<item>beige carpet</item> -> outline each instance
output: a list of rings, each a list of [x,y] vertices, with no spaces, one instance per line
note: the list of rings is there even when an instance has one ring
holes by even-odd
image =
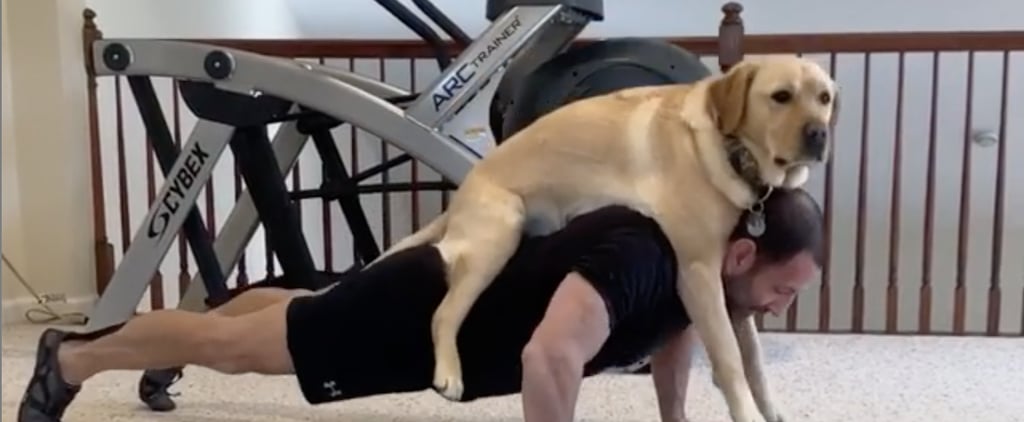
[[[787,421],[984,422],[1024,421],[1024,339],[913,338],[869,336],[765,335],[767,369],[778,397],[788,411]],[[472,421],[491,422],[520,420],[518,396],[481,400],[471,404],[451,404],[430,393],[387,396],[316,407],[306,406],[292,380],[286,377],[228,376],[193,367],[175,388],[181,393],[178,410],[167,415],[144,411],[134,395],[138,372],[130,371],[103,374],[89,382],[66,415],[65,422],[161,421],[218,422],[288,422],[292,421],[413,422]],[[577,420],[610,422],[659,421],[650,378],[636,375],[606,375],[585,380],[577,410]],[[3,330],[3,421],[14,421],[17,405],[31,369],[38,326],[10,326]],[[704,359],[699,360],[692,382],[688,410],[694,422],[728,421],[719,393],[712,388]]]

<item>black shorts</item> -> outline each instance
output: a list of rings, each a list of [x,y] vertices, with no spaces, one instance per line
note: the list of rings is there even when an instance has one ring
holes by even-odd
[[[399,252],[367,270],[355,273],[322,295],[293,298],[287,310],[287,341],[299,385],[308,403],[317,404],[375,395],[421,391],[432,388],[434,361],[431,320],[447,290],[443,262],[436,248],[423,246]],[[540,276],[537,272],[505,271],[491,287],[481,295],[461,327],[457,338],[464,386],[462,401],[520,392],[521,383],[521,351],[545,313],[549,299],[566,273],[566,269],[553,269]]]
[[[440,257],[435,248],[424,247],[396,254],[383,265],[376,265],[341,282],[322,295],[293,298],[287,310],[287,340],[298,383],[305,398],[311,405],[380,394],[420,391],[431,387],[434,361],[430,329],[430,318],[446,291]]]

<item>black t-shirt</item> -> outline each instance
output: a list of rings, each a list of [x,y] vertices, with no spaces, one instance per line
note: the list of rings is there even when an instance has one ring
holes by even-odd
[[[653,220],[624,207],[607,207],[573,219],[565,228],[549,236],[524,238],[505,268],[475,303],[459,332],[458,339],[465,388],[463,400],[521,392],[521,351],[542,319],[555,290],[569,273],[576,270],[604,296],[610,318],[610,337],[584,369],[586,377],[612,368],[630,365],[647,356],[669,336],[685,328],[690,321],[676,292],[676,263],[669,242]],[[311,402],[342,400],[362,396],[430,389],[434,363],[430,333],[430,320],[447,289],[438,250],[428,245],[402,251],[343,282],[320,297],[296,299],[289,310],[289,346],[304,393]],[[321,385],[327,383],[345,393],[326,397]]]
[[[462,354],[467,398],[519,392],[521,380],[520,358],[522,349],[543,317],[553,294],[568,273],[575,271],[588,280],[605,299],[611,325],[610,335],[598,353],[584,368],[585,377],[613,368],[629,366],[646,357],[669,336],[685,328],[691,322],[678,297],[675,282],[677,268],[672,248],[654,220],[625,207],[607,207],[576,218],[560,231],[545,237],[524,238],[517,252],[470,312],[460,334],[459,345],[466,352]],[[487,376],[500,372],[503,376]]]

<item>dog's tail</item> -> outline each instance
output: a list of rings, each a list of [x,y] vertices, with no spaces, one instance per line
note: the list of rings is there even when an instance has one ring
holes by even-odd
[[[447,212],[444,212],[416,232],[405,237],[390,247],[374,260],[367,265],[366,268],[399,251],[426,244],[439,241],[447,226]]]

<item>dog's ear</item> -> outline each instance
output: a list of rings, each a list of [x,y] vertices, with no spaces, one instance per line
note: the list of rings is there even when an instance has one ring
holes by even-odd
[[[718,128],[722,133],[730,135],[738,130],[743,120],[748,93],[759,67],[755,62],[745,61],[736,65],[709,85],[709,105],[717,119]]]
[[[838,89],[836,89],[832,101],[832,109],[829,121],[828,123],[830,132],[834,133],[838,122],[839,115],[841,110],[840,105],[840,93]]]

